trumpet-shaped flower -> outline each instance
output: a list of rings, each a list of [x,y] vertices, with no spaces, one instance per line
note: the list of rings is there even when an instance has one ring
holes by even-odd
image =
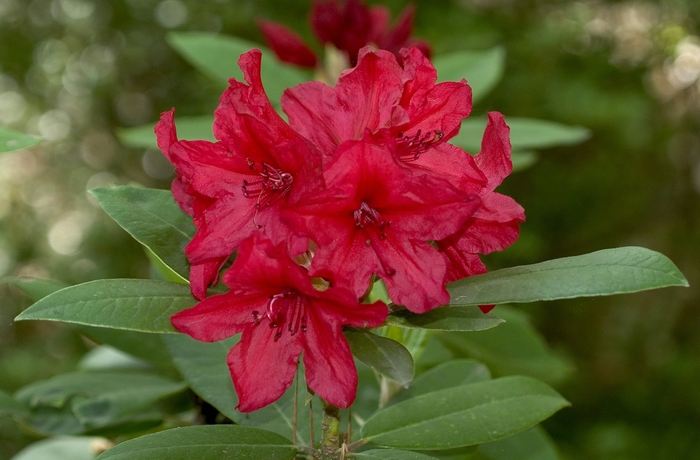
[[[211,342],[242,333],[240,341],[229,352],[227,361],[239,400],[237,408],[243,412],[253,411],[277,400],[292,383],[299,358],[302,353],[308,386],[324,400],[339,407],[348,407],[354,401],[357,384],[357,374],[348,343],[342,333],[342,326],[376,327],[382,324],[387,314],[387,306],[379,301],[372,304],[359,304],[354,293],[339,287],[330,287],[324,290],[316,290],[306,270],[289,258],[283,245],[274,246],[269,240],[249,238],[241,244],[237,258],[223,276],[223,281],[231,289],[227,293],[211,296],[189,309],[180,312],[171,317],[174,327],[198,340]]]
[[[221,266],[236,250],[243,240],[256,233],[262,233],[276,244],[282,242],[287,244],[292,254],[298,254],[306,250],[306,239],[296,236],[292,230],[280,221],[279,212],[289,197],[305,182],[313,183],[320,180],[321,155],[316,147],[292,129],[275,111],[264,92],[260,78],[261,51],[253,50],[242,55],[239,62],[247,84],[231,78],[229,87],[223,94],[215,115],[214,134],[218,142],[177,140],[173,111],[164,113],[155,129],[161,150],[174,165],[178,178],[174,181],[172,191],[182,209],[193,217],[197,232],[185,251],[192,266],[190,279],[193,293],[199,300],[205,296],[206,288],[214,282]]]

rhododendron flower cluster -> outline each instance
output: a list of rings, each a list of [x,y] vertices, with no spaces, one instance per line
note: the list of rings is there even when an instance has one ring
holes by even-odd
[[[486,271],[478,255],[505,248],[518,237],[518,223],[524,220],[523,209],[512,199],[493,191],[511,171],[509,130],[500,113],[490,113],[480,152],[474,156],[449,143],[471,110],[471,90],[466,81],[438,83],[435,68],[418,48],[402,49],[399,61],[392,52],[364,48],[359,52],[357,66],[342,73],[335,87],[312,81],[286,90],[281,101],[288,123],[275,111],[264,91],[260,77],[261,52],[253,49],[238,60],[246,83],[232,79],[215,113],[214,133],[217,142],[177,140],[173,111],[164,113],[156,129],[160,148],[177,169],[172,191],[181,208],[193,217],[197,232],[185,250],[191,264],[191,290],[201,303],[172,317],[173,326],[197,339],[214,342],[242,331],[242,341],[231,350],[228,362],[242,411],[255,410],[277,399],[292,382],[297,360],[302,352],[309,387],[329,403],[347,408],[354,399],[357,377],[348,346],[341,332],[343,326],[376,327],[383,323],[389,310],[382,302],[364,303],[375,279],[383,280],[392,302],[420,314],[450,302],[445,283]],[[206,297],[208,287],[217,281],[219,271],[235,252],[238,256],[223,277],[228,293]]]
[[[313,32],[323,45],[329,44],[343,52],[350,66],[355,66],[358,60],[358,52],[368,44],[391,52],[401,61],[400,50],[405,47],[415,47],[421,50],[425,56],[430,57],[431,51],[428,42],[411,37],[416,9],[410,4],[391,27],[390,22],[391,16],[388,8],[382,4],[369,7],[358,0],[314,0],[311,12],[310,21]],[[318,58],[307,43],[296,33],[280,23],[261,20],[259,25],[267,44],[276,54],[280,60],[303,67],[316,67]]]

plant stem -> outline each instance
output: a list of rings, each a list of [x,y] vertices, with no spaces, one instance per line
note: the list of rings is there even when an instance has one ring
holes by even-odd
[[[323,401],[323,409],[322,432],[321,448],[322,458],[333,458],[340,446],[339,439],[340,413],[340,409],[337,407]]]

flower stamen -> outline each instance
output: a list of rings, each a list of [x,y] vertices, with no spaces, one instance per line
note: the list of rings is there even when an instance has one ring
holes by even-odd
[[[400,161],[409,162],[417,160],[419,156],[441,140],[444,136],[444,132],[440,130],[427,131],[425,134],[419,128],[413,136],[406,136],[402,130],[397,133],[397,140],[398,154]]]
[[[255,162],[249,159],[245,159],[251,171],[257,172],[258,178],[254,180],[243,180],[241,188],[243,195],[247,198],[255,199],[255,214],[253,219],[254,225],[258,228],[262,227],[256,223],[257,212],[261,209],[272,205],[288,193],[291,188],[293,181],[293,176],[289,173],[285,172],[262,161],[260,169],[256,169]]]
[[[379,240],[385,240],[387,236],[385,229],[390,226],[391,221],[385,221],[381,216],[378,211],[368,205],[364,200],[358,209],[353,212],[356,228],[376,228],[378,231],[378,236]],[[370,237],[366,239],[366,244],[373,249],[383,270],[387,276],[393,276],[397,271],[390,266],[379,245]]]
[[[306,309],[307,299],[294,289],[288,288],[282,292],[271,296],[267,304],[267,310],[265,314],[269,321],[269,328],[278,328],[274,336],[275,341],[280,339],[285,329],[293,336],[299,331],[306,332],[307,328],[307,324]]]

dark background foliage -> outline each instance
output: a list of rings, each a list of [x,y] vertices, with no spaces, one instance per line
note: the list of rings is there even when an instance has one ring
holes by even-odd
[[[643,1],[417,0],[416,35],[433,43],[435,54],[503,45],[507,51],[506,77],[474,110],[475,115],[494,109],[509,115],[541,118],[591,128],[593,137],[582,145],[546,150],[534,166],[507,179],[501,190],[525,206],[527,217],[520,240],[511,248],[486,260],[491,269],[627,245],[641,245],[667,254],[687,276],[691,289],[671,289],[613,298],[564,301],[523,306],[552,347],[574,360],[576,372],[558,388],[574,404],[544,424],[567,459],[700,459],[700,350],[699,275],[700,245],[700,82],[700,6],[692,0]],[[118,142],[118,129],[155,121],[159,113],[174,106],[185,116],[212,112],[222,89],[190,67],[166,45],[165,36],[171,29],[219,32],[261,41],[254,19],[259,16],[287,23],[311,41],[307,1],[196,0],[0,0],[0,126],[42,135],[47,140],[35,149],[0,156],[0,276],[36,276],[72,284],[102,277],[148,277],[148,263],[140,246],[112,222],[85,193],[95,186],[134,183],[167,189],[173,172],[158,151],[126,148]],[[89,345],[61,324],[11,322],[30,301],[7,284],[0,287],[0,388],[9,392],[33,381],[72,369]],[[9,457],[32,439],[0,417],[0,459]],[[397,15],[406,2],[393,0],[385,2]]]

